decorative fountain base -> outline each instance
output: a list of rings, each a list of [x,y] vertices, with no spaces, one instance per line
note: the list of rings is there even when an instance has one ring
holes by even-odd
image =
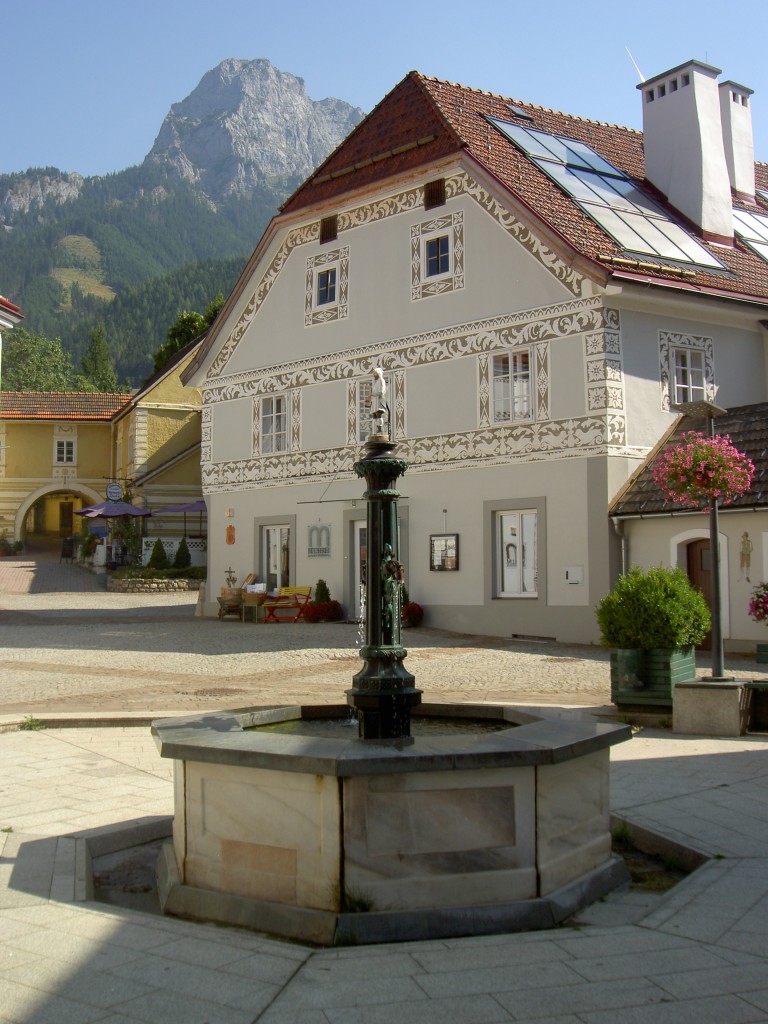
[[[166,913],[236,925],[323,945],[412,940],[552,927],[628,879],[623,861],[611,854],[608,789],[609,747],[630,737],[630,728],[559,709],[429,704],[413,710],[414,735],[407,739],[375,740],[268,731],[269,723],[347,716],[347,706],[264,709],[242,714],[224,713],[154,722],[153,733],[163,756],[175,759],[175,813],[173,838],[160,860],[160,896]],[[419,735],[418,721],[435,717],[463,723],[461,731]]]

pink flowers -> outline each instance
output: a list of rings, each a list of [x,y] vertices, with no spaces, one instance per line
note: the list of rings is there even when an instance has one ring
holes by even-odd
[[[768,620],[768,584],[763,583],[756,587],[753,591],[749,606],[748,613],[751,618],[758,622],[762,622]]]
[[[754,465],[746,455],[734,447],[728,435],[717,435],[711,439],[700,432],[690,431],[681,435],[679,443],[666,449],[654,462],[652,473],[653,481],[662,491],[666,497],[679,504],[695,507],[715,499],[725,504],[748,490],[754,471]]]

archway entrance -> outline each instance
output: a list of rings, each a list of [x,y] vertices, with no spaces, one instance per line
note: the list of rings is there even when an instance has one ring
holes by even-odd
[[[20,505],[15,518],[15,534],[30,553],[59,553],[63,539],[79,535],[81,526],[74,512],[98,500],[98,495],[89,489],[53,485],[30,494]]]

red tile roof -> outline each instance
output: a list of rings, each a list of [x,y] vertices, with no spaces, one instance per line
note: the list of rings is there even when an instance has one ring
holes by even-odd
[[[411,72],[357,127],[350,136],[284,204],[283,211],[289,213],[337,198],[354,189],[370,186],[463,150],[486,169],[537,216],[556,230],[571,248],[615,275],[646,280],[676,281],[682,277],[679,268],[656,263],[653,257],[631,257],[517,148],[486,120],[490,116],[584,142],[629,176],[700,240],[726,267],[725,272],[714,272],[683,263],[682,280],[689,286],[735,296],[768,299],[768,264],[736,239],[733,247],[712,245],[702,241],[700,232],[664,203],[663,197],[644,179],[643,135],[639,131],[570,115]],[[756,164],[757,187],[768,189],[768,164]],[[516,117],[509,105],[522,109],[528,118]],[[758,199],[758,207],[768,214],[768,204]]]
[[[16,305],[0,294],[0,310],[3,310],[18,318],[23,318],[20,307]]]
[[[69,420],[108,421],[130,401],[132,396],[128,394],[64,392],[5,392],[0,392],[0,419]]]
[[[752,509],[768,507],[768,402],[732,408],[715,420],[715,432],[720,435],[728,435],[737,449],[747,455],[756,467],[750,490],[723,506],[727,509]],[[678,442],[684,431],[698,431],[706,434],[708,428],[703,418],[681,417],[615,498],[609,510],[610,516],[625,517],[679,514],[686,509],[665,497],[653,481],[652,470],[656,456]]]

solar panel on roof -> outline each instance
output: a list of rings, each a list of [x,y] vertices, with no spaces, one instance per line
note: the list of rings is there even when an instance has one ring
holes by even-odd
[[[736,234],[747,246],[768,262],[768,214],[758,214],[734,208],[733,213]]]
[[[681,226],[672,220],[662,208],[637,188],[625,174],[582,142],[542,132],[538,130],[489,117],[489,121],[554,182],[621,247],[632,252],[678,262],[692,263],[700,266],[723,269],[723,264]]]

